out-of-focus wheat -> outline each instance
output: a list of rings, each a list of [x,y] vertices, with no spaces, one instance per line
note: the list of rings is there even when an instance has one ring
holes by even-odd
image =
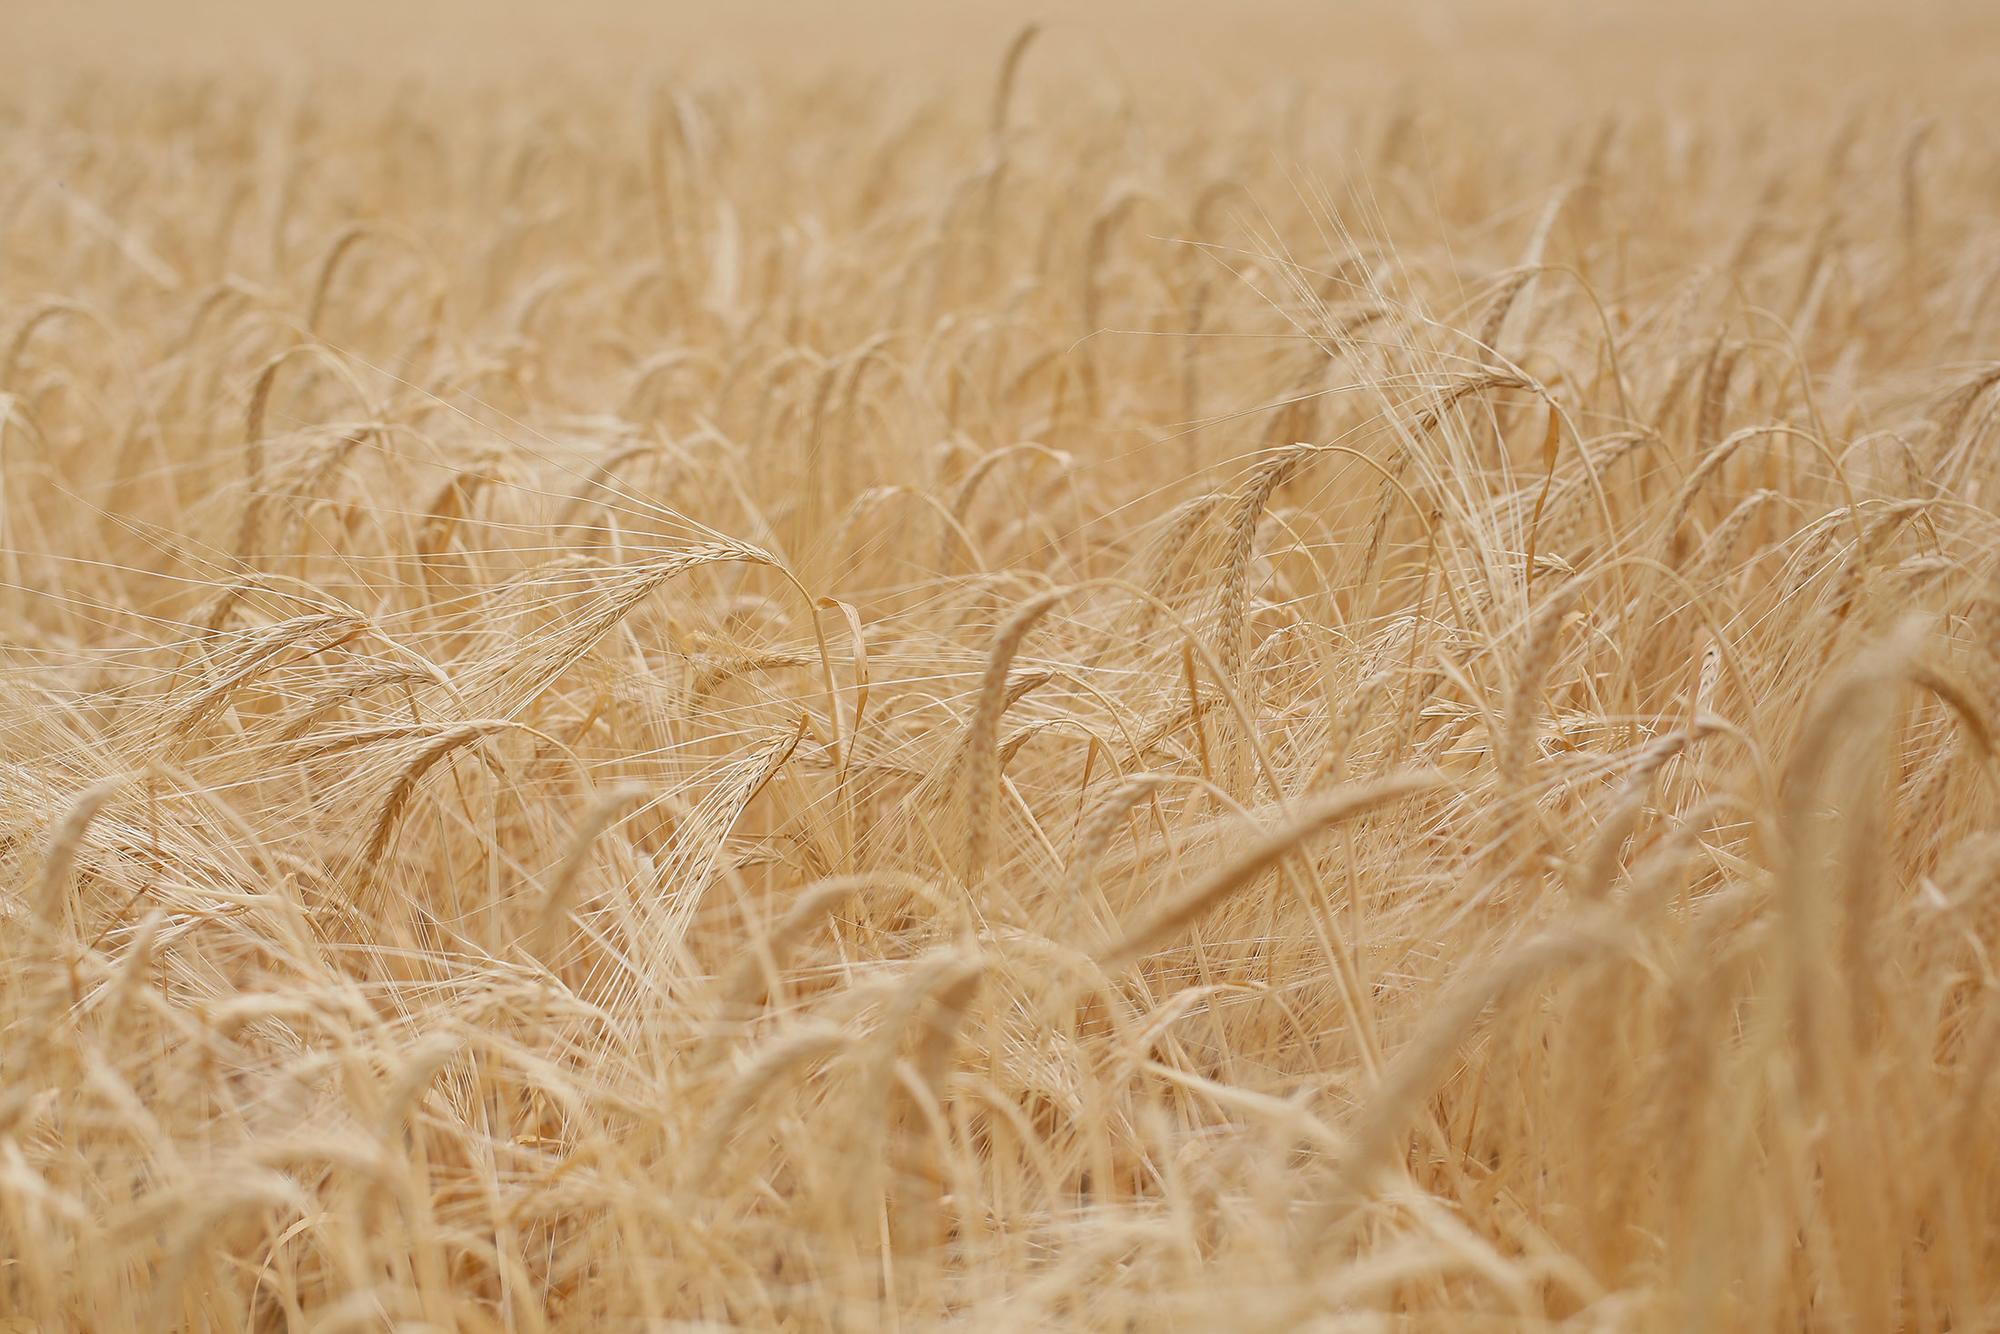
[[[2000,184],[1984,101],[1942,65],[1922,107],[1865,102],[1836,120],[1723,76],[1609,117],[1560,80],[1481,117],[1427,65],[1393,99],[1350,88],[1160,90],[1077,78],[1090,40],[1061,24],[982,50],[979,76],[917,105],[936,68],[679,82],[284,81],[253,65],[208,79],[25,81],[0,99],[0,1326],[54,1329],[1170,1328],[1980,1329],[2000,1317],[2000,812],[1991,741],[2000,722]]]

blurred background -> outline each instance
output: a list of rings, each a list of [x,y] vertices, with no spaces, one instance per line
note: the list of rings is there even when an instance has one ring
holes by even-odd
[[[273,71],[534,77],[578,69],[701,78],[755,69],[870,68],[943,85],[988,71],[1010,35],[1029,20],[1048,30],[1036,68],[1130,84],[1132,96],[1189,94],[1186,78],[1362,82],[1524,95],[1553,80],[1617,99],[1730,80],[1745,91],[1924,96],[1944,80],[1962,89],[2000,81],[2000,6],[1985,0],[1796,0],[1638,4],[1582,0],[1320,0],[1091,0],[1075,5],[999,3],[995,0],[728,0],[719,4],[640,0],[353,0],[329,5],[261,0],[8,0],[0,63],[16,80],[89,71],[222,71],[250,63]]]

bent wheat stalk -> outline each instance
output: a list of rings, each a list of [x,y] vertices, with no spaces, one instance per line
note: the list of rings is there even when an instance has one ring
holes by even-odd
[[[1242,890],[1304,842],[1324,830],[1371,811],[1444,786],[1444,776],[1416,771],[1342,789],[1303,805],[1297,815],[1280,829],[1269,833],[1098,954],[1102,966],[1108,970],[1126,967],[1162,945],[1231,895]]]

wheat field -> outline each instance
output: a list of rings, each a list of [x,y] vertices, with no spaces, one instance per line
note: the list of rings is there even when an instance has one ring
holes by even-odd
[[[762,0],[731,18],[626,6],[258,9],[198,0],[25,15],[0,96],[0,1326],[10,1330],[1974,1330],[2000,1328],[2000,492],[1999,18],[1970,3],[1619,12],[1572,3],[1102,7],[1034,26],[1004,6],[819,10]]]

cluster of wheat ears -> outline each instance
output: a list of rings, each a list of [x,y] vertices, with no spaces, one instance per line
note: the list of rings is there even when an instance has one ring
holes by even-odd
[[[1031,32],[960,91],[903,99],[861,80],[464,89],[189,78],[14,93],[0,115],[0,1308],[15,1329],[789,1329],[1990,1328],[2000,1303],[2000,818],[1993,739],[2000,730],[2000,363],[2000,159],[1976,120],[1865,104],[1843,119],[1576,107],[1509,127],[1390,99],[1164,105],[1035,81]]]

